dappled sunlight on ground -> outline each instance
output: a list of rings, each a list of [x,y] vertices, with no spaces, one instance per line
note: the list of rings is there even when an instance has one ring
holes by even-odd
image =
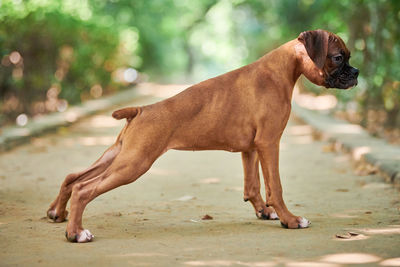
[[[343,264],[361,264],[372,263],[377,262],[381,260],[381,258],[372,254],[360,253],[340,253],[336,254],[332,254],[324,256],[321,259],[322,262],[334,263]]]
[[[400,258],[390,258],[392,259],[387,259],[379,263],[380,266],[400,266]]]
[[[78,114],[79,116],[78,112],[74,111],[67,111],[64,115],[66,120],[71,123],[76,121],[78,118]]]
[[[312,227],[304,231],[286,230],[280,227],[279,221],[264,221],[256,219],[252,205],[243,201],[243,171],[239,153],[170,151],[157,160],[149,171],[135,184],[118,188],[98,198],[89,205],[84,217],[85,227],[92,230],[96,237],[94,243],[82,245],[68,244],[64,239],[65,224],[49,224],[43,217],[48,206],[54,198],[66,174],[84,169],[100,156],[108,146],[114,142],[124,122],[112,119],[109,111],[87,118],[69,128],[62,127],[55,134],[33,139],[32,143],[3,155],[0,164],[0,195],[1,235],[4,241],[0,251],[0,258],[10,265],[52,260],[71,266],[77,262],[113,266],[279,266],[333,267],[351,264],[367,264],[375,266],[398,266],[400,261],[396,247],[399,243],[400,226],[396,216],[398,196],[380,183],[378,178],[372,175],[362,177],[354,175],[350,170],[349,157],[328,152],[335,151],[322,142],[313,140],[313,133],[310,127],[291,120],[285,132],[281,146],[281,170],[285,193],[285,200],[296,215],[303,215],[313,222]],[[161,87],[153,95],[179,92],[179,87]],[[89,259],[87,253],[96,249],[98,257]],[[130,105],[144,105],[149,102],[135,102]],[[207,215],[214,219],[201,220]],[[158,97],[153,97],[152,102],[159,101]],[[69,253],[75,257],[64,257]],[[339,232],[344,237],[338,239]]]
[[[373,235],[380,234],[387,235],[400,234],[400,225],[395,225],[385,228],[374,228],[358,229],[358,231],[365,232],[363,233]],[[400,251],[400,249],[398,250]],[[400,254],[400,252],[398,253]]]
[[[372,183],[363,184],[362,187],[364,189],[380,189],[391,188],[391,185],[387,183],[381,182],[370,182]]]
[[[220,183],[221,179],[216,177],[210,177],[208,178],[203,179],[199,182],[201,183],[206,184],[216,184]]]
[[[392,226],[381,228],[370,228],[358,229],[354,229],[350,232],[347,232],[343,234],[336,234],[334,238],[333,239],[337,241],[354,241],[365,240],[371,238],[375,235],[391,235],[391,236],[400,234],[400,226],[398,225],[394,225]],[[343,218],[352,218],[357,216],[343,217],[339,217],[340,215],[336,217]],[[360,233],[365,233],[363,234]]]
[[[400,262],[400,258],[395,258],[383,260],[379,257],[375,255],[371,254],[363,253],[338,253],[336,254],[329,254],[322,257],[318,260],[310,261],[292,261],[282,258],[277,259],[270,261],[248,262],[244,261],[226,260],[200,260],[190,261],[184,262],[184,265],[189,266],[246,266],[263,267],[276,266],[299,267],[338,267],[343,266],[349,264],[369,264],[373,263],[378,264],[381,266],[399,266]]]
[[[338,267],[342,265],[331,263],[314,262],[308,261],[304,261],[306,262],[290,262],[285,264],[285,266],[292,267]]]
[[[353,157],[356,161],[361,160],[361,159],[363,156],[364,155],[370,152],[371,152],[371,148],[367,146],[361,146],[363,147],[358,147],[354,148],[352,153],[353,155]]]
[[[184,263],[185,265],[190,266],[237,266],[237,265],[242,266],[246,266],[265,267],[274,266],[277,264],[275,263],[270,261],[260,262],[244,262],[240,261],[222,260],[213,260],[209,261],[205,260],[199,260],[197,261],[188,261]]]

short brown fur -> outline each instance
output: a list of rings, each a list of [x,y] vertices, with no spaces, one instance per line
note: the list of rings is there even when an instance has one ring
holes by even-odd
[[[303,74],[315,84],[325,86],[326,72],[324,68],[333,66],[327,66],[327,55],[338,50],[348,51],[339,37],[331,33],[321,31],[315,34],[321,38],[335,38],[341,41],[330,42],[328,47],[321,49],[314,47],[306,48],[308,44],[302,35],[265,55],[254,63],[192,86],[173,97],[151,105],[140,107],[130,107],[113,112],[113,117],[119,119],[126,118],[128,122],[119,135],[114,145],[107,150],[100,159],[85,171],[67,176],[56,199],[51,205],[48,211],[48,216],[58,222],[65,220],[67,213],[65,209],[68,200],[71,196],[71,212],[67,227],[67,238],[71,241],[88,242],[93,238],[83,238],[82,216],[85,206],[96,197],[119,186],[133,182],[149,169],[155,160],[169,149],[186,150],[223,150],[242,153],[244,172],[244,199],[251,202],[258,217],[266,219],[271,218],[273,213],[277,213],[283,225],[289,228],[299,228],[302,218],[294,215],[288,210],[282,197],[282,190],[279,173],[279,142],[290,115],[293,88],[299,76]],[[266,191],[266,202],[260,195],[259,163],[261,163]],[[318,57],[318,65],[310,58],[309,53]]]

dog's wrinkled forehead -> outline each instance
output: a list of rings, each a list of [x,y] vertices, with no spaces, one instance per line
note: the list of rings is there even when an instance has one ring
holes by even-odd
[[[346,60],[348,60],[350,56],[350,52],[347,48],[344,42],[340,37],[335,34],[331,33],[329,33],[328,46],[328,57],[336,55],[341,54],[345,57]]]

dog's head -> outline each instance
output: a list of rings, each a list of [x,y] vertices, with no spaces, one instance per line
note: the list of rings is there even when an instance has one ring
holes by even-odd
[[[304,46],[306,53],[301,53],[301,60],[302,72],[312,83],[330,88],[347,89],[356,85],[359,72],[359,70],[349,65],[350,53],[343,41],[340,37],[332,33],[322,30],[304,31],[299,35],[298,40]]]

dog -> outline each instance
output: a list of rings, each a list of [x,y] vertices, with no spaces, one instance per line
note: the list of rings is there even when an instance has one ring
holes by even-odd
[[[293,215],[286,206],[282,197],[282,190],[279,173],[279,147],[280,139],[290,115],[293,88],[301,73],[314,84],[328,88],[347,89],[357,85],[358,69],[349,65],[350,52],[340,37],[324,30],[304,31],[295,39],[286,43],[265,55],[253,63],[227,73],[196,84],[172,97],[151,105],[136,107],[129,107],[115,111],[112,115],[115,119],[126,119],[127,123],[121,131],[115,142],[92,166],[81,172],[69,174],[62,183],[58,196],[47,211],[47,216],[55,222],[63,222],[67,216],[66,205],[70,198],[70,213],[66,231],[66,238],[72,242],[90,242],[94,237],[90,231],[82,227],[82,215],[87,204],[98,196],[117,187],[134,182],[151,167],[154,161],[169,149],[182,150],[224,150],[232,152],[241,152],[244,171],[244,200],[251,203],[259,219],[279,219],[285,228],[307,228],[311,223],[303,217]],[[261,164],[266,194],[265,202],[260,193],[259,162]]]

